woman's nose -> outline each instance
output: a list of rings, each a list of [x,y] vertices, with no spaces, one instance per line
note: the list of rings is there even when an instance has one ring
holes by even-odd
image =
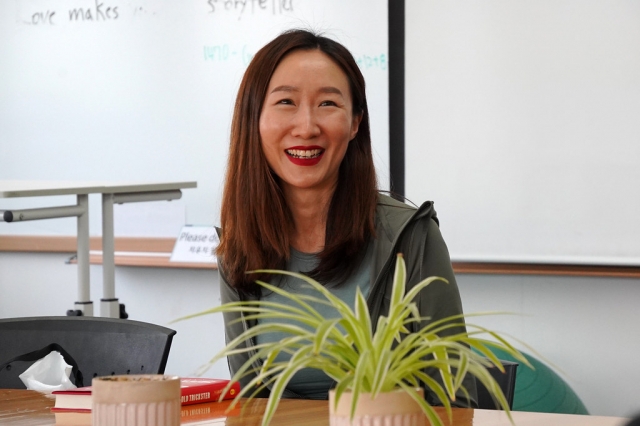
[[[294,125],[292,131],[292,135],[298,137],[306,139],[312,138],[316,136],[320,133],[320,127],[319,127],[316,115],[312,108],[308,107],[300,107],[296,113],[294,119]]]

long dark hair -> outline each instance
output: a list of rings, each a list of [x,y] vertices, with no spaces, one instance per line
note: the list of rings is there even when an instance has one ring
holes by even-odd
[[[247,271],[258,269],[283,269],[290,254],[290,238],[293,221],[277,177],[270,169],[262,150],[259,129],[260,114],[270,79],[281,60],[292,51],[318,49],[331,58],[345,73],[349,82],[353,104],[353,114],[362,116],[357,135],[350,143],[339,169],[338,183],[329,207],[326,229],[325,247],[319,255],[320,263],[310,275],[323,282],[331,280],[343,281],[358,264],[365,245],[375,234],[374,217],[377,199],[377,184],[372,152],[364,79],[351,53],[340,43],[306,30],[291,30],[281,34],[257,52],[246,70],[237,95],[232,122],[229,155],[222,201],[221,218],[222,234],[217,253],[220,269],[227,281],[243,293],[259,294],[259,288],[254,281],[265,276],[247,275]]]

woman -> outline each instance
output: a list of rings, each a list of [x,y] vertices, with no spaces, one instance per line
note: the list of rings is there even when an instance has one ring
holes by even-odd
[[[351,54],[339,43],[303,30],[284,32],[260,50],[249,65],[240,86],[232,122],[230,153],[222,204],[220,245],[218,251],[222,302],[252,299],[279,299],[275,294],[262,294],[255,279],[275,281],[273,276],[246,275],[246,271],[261,269],[285,269],[309,274],[353,306],[356,287],[366,295],[373,320],[388,313],[389,294],[396,254],[403,253],[407,266],[407,285],[412,286],[432,275],[445,277],[450,283],[434,282],[421,293],[417,301],[421,314],[434,320],[462,313],[460,298],[446,247],[439,232],[437,218],[431,202],[416,209],[378,193],[372,155],[364,79]],[[328,376],[314,369],[296,374],[285,392],[285,397],[326,398],[332,383]],[[227,342],[236,337],[256,322],[237,318],[237,314],[225,314]],[[297,280],[279,277],[276,283],[289,291],[300,292],[309,291]],[[464,382],[471,395],[471,402],[459,397],[458,404],[475,406],[475,385],[472,377]],[[230,370],[233,375],[250,355],[242,354],[228,358]],[[275,332],[247,344],[281,338]],[[437,403],[434,395],[427,395],[431,403]],[[249,383],[251,377],[246,377],[241,384]],[[324,311],[329,318],[334,312]]]

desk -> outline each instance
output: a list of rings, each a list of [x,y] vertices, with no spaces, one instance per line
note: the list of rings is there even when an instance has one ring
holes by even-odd
[[[120,308],[115,292],[114,240],[113,205],[132,202],[167,200],[180,199],[182,188],[196,188],[196,182],[101,182],[9,181],[0,181],[0,198],[9,198],[43,196],[76,195],[77,205],[17,210],[0,211],[0,221],[10,222],[68,217],[77,217],[78,293],[74,308],[75,312],[87,316],[93,316],[93,303],[90,298],[89,255],[89,225],[88,194],[95,193],[102,194],[102,237],[103,259],[103,296],[101,300],[101,317],[120,318]]]
[[[0,389],[0,424],[4,425],[38,426],[55,426],[55,417],[49,410],[54,404],[53,398],[33,391]],[[327,401],[292,400],[282,400],[271,425],[276,426],[329,426]],[[512,412],[516,426],[538,426],[542,425],[565,426],[623,426],[629,420],[623,418],[576,415],[518,412]],[[247,404],[244,414],[239,414],[237,409],[229,417],[199,415],[183,418],[182,424],[226,426],[259,426],[266,400],[255,400]],[[454,409],[454,416],[452,426],[511,426],[503,412],[492,410]],[[199,404],[183,407],[183,416],[186,409],[196,410],[210,408],[212,412],[222,411],[214,408],[216,404],[222,406],[224,403]],[[445,417],[444,410],[438,409],[441,415]]]

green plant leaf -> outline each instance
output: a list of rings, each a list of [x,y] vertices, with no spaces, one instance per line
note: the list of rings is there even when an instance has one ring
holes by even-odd
[[[314,341],[313,352],[314,354],[318,354],[325,345],[328,337],[331,333],[340,319],[333,319],[331,320],[325,320],[318,326]]]

